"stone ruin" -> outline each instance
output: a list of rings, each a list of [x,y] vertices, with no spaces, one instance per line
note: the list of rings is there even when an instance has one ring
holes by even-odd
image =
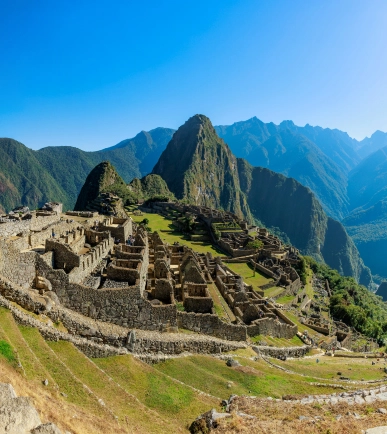
[[[90,220],[83,223],[60,216],[52,205],[50,209],[29,213],[32,218],[24,219],[19,215],[0,224],[0,294],[20,304],[26,309],[58,318],[73,318],[69,329],[77,333],[79,323],[91,320],[128,329],[175,332],[180,327],[228,341],[244,341],[255,334],[268,334],[279,337],[293,337],[298,329],[280,312],[263,300],[262,293],[245,284],[240,277],[228,271],[219,258],[213,258],[211,254],[199,254],[181,244],[169,245],[164,243],[158,233],[149,234],[129,218],[92,216]],[[216,286],[235,315],[236,320],[222,319],[216,314],[213,296]],[[89,331],[89,336],[95,336],[95,331]]]

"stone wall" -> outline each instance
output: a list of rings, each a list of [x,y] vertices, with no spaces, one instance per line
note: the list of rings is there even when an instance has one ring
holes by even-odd
[[[185,282],[183,290],[183,301],[184,307],[187,312],[206,313],[212,313],[213,303],[212,297],[211,297],[206,284],[197,284],[189,282]]]
[[[267,276],[275,279],[276,277],[276,276],[272,271],[267,268],[256,262],[252,259],[250,259],[250,262],[253,268],[255,264],[255,269],[259,271]]]
[[[36,252],[30,252],[20,253],[20,249],[24,249],[28,248],[28,237],[23,237],[13,240],[0,239],[0,273],[5,277],[24,287],[28,287],[32,285],[35,277],[35,262]]]
[[[86,211],[68,211],[64,214],[71,216],[76,216],[88,218],[96,217],[99,215],[98,212]]]
[[[96,290],[82,285],[70,282],[69,277],[63,270],[52,270],[43,259],[39,258],[38,267],[38,274],[43,277],[47,278],[52,284],[52,289],[57,295],[63,306],[95,319],[127,327],[151,330],[158,330],[165,326],[176,326],[177,322],[176,311],[176,305],[153,306],[149,301],[144,298],[144,293],[145,281],[133,287],[114,289],[100,289]]]
[[[246,326],[230,324],[224,322],[216,315],[208,314],[177,312],[178,326],[186,329],[205,334],[215,336],[222,339],[238,341],[246,341],[247,337]]]
[[[64,269],[68,274],[69,278],[69,282],[78,283],[82,282],[84,278],[88,276],[98,265],[105,256],[110,253],[114,245],[114,240],[110,237],[104,239],[98,244],[90,249],[89,252],[83,255],[78,255],[72,251],[69,245],[61,243],[60,241],[53,238],[46,240],[46,251],[53,251],[55,268]]]
[[[71,342],[89,357],[107,357],[112,355],[127,354],[129,350],[136,354],[180,354],[185,352],[198,353],[219,353],[245,347],[245,344],[238,342],[229,342],[215,338],[203,336],[181,334],[159,333],[139,330],[135,332],[122,327],[93,320],[60,306],[55,307],[44,313],[54,321],[61,321],[69,333],[62,332],[51,326],[40,321],[21,311],[9,301],[21,302],[26,309],[31,310],[42,311],[42,307],[39,302],[33,300],[30,292],[18,287],[0,276],[1,288],[5,285],[8,289],[2,292],[6,293],[7,297],[0,296],[0,305],[10,310],[16,321],[24,325],[38,328],[45,339],[54,341],[63,340]]]
[[[153,288],[153,292],[152,294],[154,298],[159,300],[163,302],[164,303],[170,304],[174,303],[174,289],[172,284],[170,280],[168,279],[157,279],[155,283],[155,287]]]
[[[283,359],[285,357],[295,357],[297,358],[304,357],[311,348],[310,346],[304,345],[305,346],[294,347],[280,348],[265,346],[253,346],[252,349],[259,355],[263,355],[275,358]]]
[[[267,335],[272,336],[278,338],[283,338],[290,339],[296,335],[297,331],[297,326],[284,323],[281,322],[276,319],[263,317],[265,318],[259,319],[254,321],[254,324],[247,326],[247,332],[249,336],[263,335]]]
[[[230,255],[234,258],[242,257],[252,255],[255,253],[255,250],[251,250],[233,249],[230,245],[230,244],[221,239],[217,241],[218,246],[224,251]]]
[[[128,219],[114,217],[110,217],[105,219],[101,224],[100,222],[98,229],[101,231],[110,231],[112,237],[116,239],[120,239],[123,243],[127,240],[132,233],[133,230],[132,225],[133,223],[131,218],[126,218]]]
[[[52,234],[52,230],[54,230],[57,237],[59,237],[71,231],[76,228],[79,224],[76,222],[72,222],[72,223],[64,221],[60,221],[46,229],[41,230],[32,232],[29,235],[29,245],[33,248],[40,245],[44,245],[46,239],[50,238]]]
[[[10,237],[15,236],[21,233],[25,234],[32,230],[37,231],[41,231],[44,227],[52,224],[60,220],[60,216],[55,213],[47,213],[46,215],[37,217],[35,212],[32,212],[32,218],[24,220],[13,219],[9,219],[8,221],[0,223],[0,237]]]
[[[145,251],[144,247],[140,246],[134,246],[122,244],[119,244],[115,249],[115,254],[117,259],[142,259],[144,255]]]
[[[142,261],[138,260],[114,260],[107,268],[107,277],[112,280],[128,282],[129,286],[139,284],[140,275],[142,266]]]

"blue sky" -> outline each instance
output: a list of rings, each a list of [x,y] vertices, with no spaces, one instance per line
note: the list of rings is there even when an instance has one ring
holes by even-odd
[[[344,130],[359,140],[379,129],[387,132],[387,2],[375,0],[368,1],[326,0],[322,1],[228,0],[157,0],[127,1],[69,0],[0,0],[0,136],[13,138],[34,149],[46,146],[67,145],[93,150],[111,146],[139,132],[160,126],[176,128],[195,113],[204,113],[216,124],[228,124],[255,116],[266,122],[291,119],[298,125],[312,124]]]

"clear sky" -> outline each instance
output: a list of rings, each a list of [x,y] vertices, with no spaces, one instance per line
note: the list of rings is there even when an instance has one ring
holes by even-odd
[[[111,146],[142,131],[160,126],[176,128],[195,113],[207,114],[215,125],[228,124],[256,116],[265,122],[291,119],[298,125],[313,124],[347,131],[352,137],[361,139],[377,130],[387,131],[387,0],[288,0],[204,0],[109,0],[0,0],[0,136],[13,138],[34,149],[55,145],[71,145],[87,150],[95,150]]]

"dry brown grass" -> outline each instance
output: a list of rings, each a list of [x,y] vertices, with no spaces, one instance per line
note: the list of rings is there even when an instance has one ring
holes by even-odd
[[[365,429],[377,426],[387,425],[387,415],[375,412],[378,408],[386,406],[382,402],[360,405],[349,405],[345,403],[340,403],[336,405],[304,405],[280,402],[271,402],[267,400],[260,400],[243,397],[238,397],[232,405],[233,417],[222,421],[214,433],[219,434],[232,434],[236,433],[251,434],[344,434],[359,434]],[[240,417],[234,413],[238,411],[256,416],[256,419],[248,419]],[[318,419],[300,421],[298,416],[304,416]],[[354,418],[353,413],[357,413],[361,419]],[[342,416],[339,420],[335,420],[338,415]]]
[[[74,405],[67,402],[59,394],[52,391],[42,385],[38,387],[35,382],[27,381],[24,376],[16,371],[6,363],[0,363],[0,382],[11,383],[13,386],[18,396],[28,396],[31,400],[38,411],[43,422],[53,422],[59,426],[63,431],[67,430],[75,434],[88,434],[92,433],[105,434],[119,434],[134,433],[133,430],[121,428],[118,423],[101,408],[101,416],[99,417],[86,412]]]

